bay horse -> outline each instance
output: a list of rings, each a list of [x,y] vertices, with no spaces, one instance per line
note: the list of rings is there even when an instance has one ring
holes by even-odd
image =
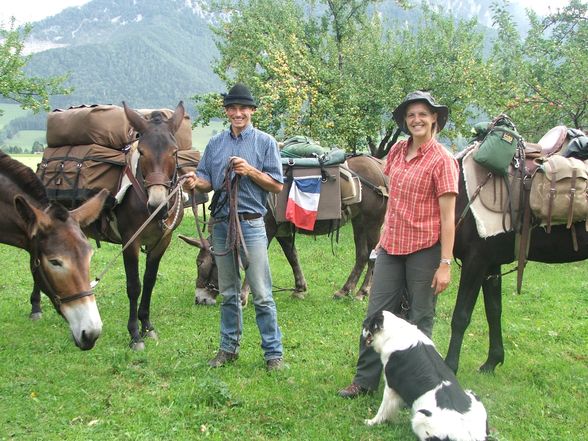
[[[337,299],[347,296],[355,289],[362,273],[367,264],[366,274],[355,298],[362,299],[369,294],[374,262],[369,259],[370,252],[378,243],[387,203],[387,198],[378,188],[387,187],[387,178],[383,173],[384,166],[383,162],[367,155],[360,155],[347,158],[348,168],[359,177],[362,184],[362,202],[348,206],[354,235],[355,253],[355,263],[343,287],[334,293],[333,297]],[[218,278],[217,269],[212,255],[200,240],[179,236],[186,242],[201,249],[197,257],[197,272],[195,296],[195,304],[215,305],[218,292]],[[276,237],[292,269],[295,283],[294,297],[302,297],[308,286],[299,262],[292,229],[288,235],[277,234],[279,226],[272,211],[268,209],[264,219],[269,244]],[[317,220],[313,231],[297,229],[297,234],[314,235],[324,235],[332,233],[333,223],[329,220]],[[244,284],[240,297],[244,303],[248,292],[248,286]]]
[[[150,319],[150,304],[160,262],[171,241],[173,231],[181,222],[183,215],[183,204],[180,192],[174,193],[180,183],[178,178],[177,167],[178,145],[175,136],[184,118],[185,110],[181,100],[173,113],[168,119],[161,111],[153,111],[148,120],[123,102],[124,112],[129,122],[138,134],[137,145],[128,153],[138,158],[136,177],[131,179],[132,185],[128,188],[121,201],[115,205],[109,213],[103,212],[103,216],[107,218],[114,217],[116,233],[103,234],[103,229],[98,223],[104,224],[104,219],[99,219],[97,224],[90,226],[84,230],[90,237],[112,243],[124,244],[122,251],[126,277],[126,289],[129,302],[129,316],[127,326],[131,339],[129,345],[132,350],[145,350],[144,338],[159,338]],[[146,254],[146,260],[142,283],[139,274],[139,255],[142,249]],[[152,219],[140,230],[143,224],[161,207]],[[40,300],[38,293],[35,300]]]
[[[458,372],[460,353],[465,332],[469,324],[481,287],[483,294],[485,312],[489,330],[489,347],[487,359],[479,368],[480,372],[492,373],[498,364],[503,364],[505,355],[501,327],[502,302],[501,265],[512,263],[515,259],[515,232],[502,233],[483,239],[478,233],[474,217],[470,210],[456,232],[454,251],[454,256],[462,261],[462,265],[459,286],[451,323],[451,337],[445,361],[453,371]],[[550,234],[542,227],[532,227],[527,260],[545,263],[568,263],[588,259],[588,233],[585,228],[585,222],[580,222],[572,225],[577,235],[578,251],[574,251],[571,232],[563,225],[553,225]],[[468,202],[461,159],[460,168],[459,192],[456,204],[456,220],[460,217]]]
[[[75,345],[82,350],[92,349],[102,330],[102,322],[90,283],[90,262],[93,251],[81,228],[91,224],[100,214],[109,191],[103,190],[75,210],[69,211],[60,204],[49,202],[44,185],[30,168],[0,151],[0,238],[0,242],[28,251],[30,258],[30,267],[36,289],[41,289],[47,294],[58,313],[68,322]]]

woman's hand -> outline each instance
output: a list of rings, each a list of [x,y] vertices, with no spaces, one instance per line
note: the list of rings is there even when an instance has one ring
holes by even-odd
[[[451,280],[451,266],[445,263],[441,263],[436,272],[433,279],[431,287],[435,290],[434,294],[437,295],[443,292],[448,286]]]

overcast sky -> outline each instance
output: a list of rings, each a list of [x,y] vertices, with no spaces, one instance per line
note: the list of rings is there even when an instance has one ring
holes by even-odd
[[[68,7],[75,6],[79,6],[89,2],[91,0],[3,0],[0,10],[0,23],[6,24],[12,15],[14,16],[19,24],[26,22],[33,22],[58,13]],[[511,0],[512,3],[518,3],[525,7],[529,7],[535,9],[538,13],[543,14],[547,12],[549,4],[553,7],[562,6],[570,2],[567,0]]]

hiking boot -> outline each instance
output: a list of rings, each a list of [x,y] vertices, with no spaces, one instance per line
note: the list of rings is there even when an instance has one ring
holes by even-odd
[[[357,384],[353,383],[345,388],[338,391],[338,395],[343,398],[347,398],[352,399],[367,394],[371,391]]]
[[[220,367],[228,363],[232,363],[234,361],[238,359],[238,354],[227,352],[223,350],[219,350],[214,358],[208,361],[208,366],[215,368]]]
[[[285,367],[284,363],[283,358],[275,358],[266,361],[266,367],[268,371],[276,371],[281,370]]]

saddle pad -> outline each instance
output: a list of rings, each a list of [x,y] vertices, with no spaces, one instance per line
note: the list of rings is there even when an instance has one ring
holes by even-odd
[[[512,230],[511,212],[508,203],[509,190],[503,177],[493,175],[488,179],[470,205],[470,209],[475,219],[478,232],[481,238],[487,238],[508,231]],[[466,190],[468,198],[471,201],[478,188],[487,178],[488,170],[477,163],[472,157],[478,146],[474,146],[463,158],[462,165]],[[511,196],[516,218],[518,211],[520,196],[517,185],[512,185],[514,177],[509,171],[507,178],[511,188],[517,188]]]

